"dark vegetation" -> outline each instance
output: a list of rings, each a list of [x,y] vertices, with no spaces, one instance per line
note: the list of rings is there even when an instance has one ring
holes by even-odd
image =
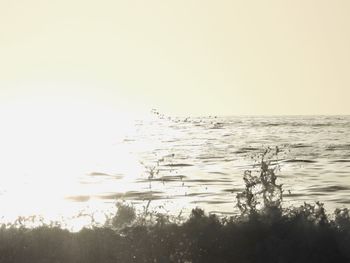
[[[280,263],[296,262],[301,263],[350,262],[350,217],[348,209],[337,209],[332,216],[327,215],[321,203],[303,205],[299,207],[282,208],[283,187],[277,184],[275,172],[279,167],[267,156],[273,151],[269,149],[261,156],[259,171],[246,171],[244,175],[245,190],[237,196],[237,205],[241,213],[233,217],[221,218],[215,215],[206,215],[202,209],[194,209],[188,219],[180,223],[172,220],[166,215],[155,214],[151,216],[137,216],[133,208],[119,203],[116,215],[108,221],[104,227],[95,227],[85,228],[75,234],[56,226],[44,226],[33,228],[15,225],[3,226],[0,230],[0,262],[31,263],[59,263],[82,262],[86,263],[139,262],[165,263],[169,262],[196,263],[234,262],[241,263],[259,262]],[[279,153],[277,148],[274,154]]]

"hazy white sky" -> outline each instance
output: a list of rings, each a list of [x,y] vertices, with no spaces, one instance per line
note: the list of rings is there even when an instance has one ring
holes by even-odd
[[[200,0],[147,0],[93,0],[62,0],[58,1],[38,0],[0,0],[0,104],[14,105],[43,103],[61,105],[66,103],[96,107],[103,106],[122,111],[147,111],[153,107],[169,114],[193,115],[280,114],[350,114],[350,0],[280,0],[250,1],[218,0],[214,1]]]

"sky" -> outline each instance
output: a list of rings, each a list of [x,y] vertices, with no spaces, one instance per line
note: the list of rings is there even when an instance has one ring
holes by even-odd
[[[205,0],[124,0],[68,0],[53,1],[41,0],[0,0],[0,108],[33,113],[44,111],[56,112],[65,107],[64,115],[75,108],[91,113],[96,109],[131,114],[146,112],[153,108],[170,115],[273,115],[350,114],[350,0],[267,0],[263,1]]]

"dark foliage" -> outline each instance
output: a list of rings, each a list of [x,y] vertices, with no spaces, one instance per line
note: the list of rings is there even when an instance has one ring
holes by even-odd
[[[255,214],[244,220],[240,218],[220,219],[214,215],[205,215],[203,211],[199,209],[193,210],[189,219],[181,225],[176,224],[134,225],[118,231],[106,227],[102,228],[84,229],[77,233],[71,233],[60,228],[42,227],[33,229],[19,228],[2,228],[0,234],[0,262],[28,263],[35,262],[63,262],[67,263],[74,262],[94,263],[120,262],[124,263],[133,262],[191,262],[195,263],[218,262],[287,262],[318,262],[350,262],[350,235],[348,213],[337,216],[335,220],[330,220],[317,212],[318,208],[306,205],[287,214],[276,217],[271,221],[271,217],[265,214]]]

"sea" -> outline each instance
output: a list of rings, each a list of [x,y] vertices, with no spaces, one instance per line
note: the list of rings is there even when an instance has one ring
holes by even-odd
[[[67,158],[54,155],[56,161],[44,160],[55,167],[47,165],[48,169],[38,171],[33,168],[31,173],[23,169],[11,176],[16,179],[4,181],[0,189],[0,203],[3,214],[3,220],[14,220],[20,216],[27,217],[31,215],[52,220],[61,220],[72,226],[79,227],[92,222],[102,222],[107,217],[113,215],[116,203],[121,202],[132,206],[141,213],[146,210],[176,216],[186,216],[193,208],[200,207],[208,213],[215,213],[222,216],[235,214],[237,210],[236,203],[236,195],[244,190],[243,173],[248,170],[258,174],[262,154],[267,148],[280,150],[271,160],[271,167],[276,169],[277,183],[283,185],[283,207],[298,206],[307,203],[323,202],[329,214],[336,208],[350,207],[350,116],[227,116],[181,117],[167,116],[154,111],[148,118],[133,120],[124,130],[122,121],[118,125],[124,132],[104,138],[104,134],[108,127],[100,127],[97,137],[87,138],[86,144],[79,144],[80,150],[71,155],[69,147],[61,151]],[[76,154],[87,158],[79,158],[75,162]],[[27,165],[19,162],[17,166]],[[50,147],[44,149],[50,151]]]

